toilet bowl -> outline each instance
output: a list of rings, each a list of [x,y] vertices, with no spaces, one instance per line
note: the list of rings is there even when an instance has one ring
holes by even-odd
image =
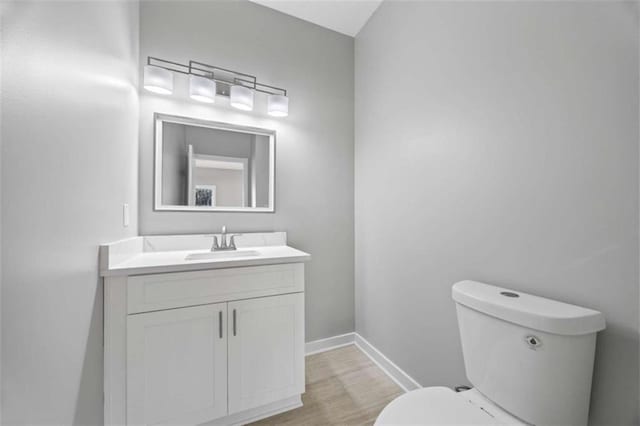
[[[514,417],[494,404],[475,389],[459,392],[455,392],[447,387],[428,387],[409,392],[397,398],[387,405],[379,415],[375,423],[376,426],[389,425],[522,425],[528,425]]]
[[[581,426],[587,425],[597,331],[605,329],[604,317],[600,312],[532,295],[473,281],[463,281],[453,285],[452,294],[456,308],[466,374],[474,389],[458,393],[446,387],[429,387],[409,392],[397,398],[385,407],[376,420],[376,425],[546,425]]]

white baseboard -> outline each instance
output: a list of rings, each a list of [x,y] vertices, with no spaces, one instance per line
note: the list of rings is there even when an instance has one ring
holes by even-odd
[[[293,397],[271,403],[263,406],[233,414],[228,416],[213,420],[203,424],[200,426],[241,426],[288,411],[298,408],[303,406],[300,395],[298,395]]]
[[[354,344],[366,355],[396,383],[406,392],[423,387],[415,380],[389,359],[381,352],[359,334],[352,332],[306,343],[306,356],[327,351]]]
[[[307,356],[350,345],[354,344],[355,338],[354,339],[355,333],[352,332],[344,334],[330,337],[309,342],[306,343],[305,352]]]
[[[405,372],[359,334],[355,333],[355,345],[364,353],[376,364],[397,384],[406,392],[418,389],[423,387],[419,383]]]

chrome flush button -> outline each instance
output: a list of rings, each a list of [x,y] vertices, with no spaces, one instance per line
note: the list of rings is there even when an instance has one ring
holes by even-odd
[[[540,338],[536,336],[532,335],[530,335],[525,337],[525,340],[528,345],[530,349],[534,349],[534,350],[542,346],[542,342]]]

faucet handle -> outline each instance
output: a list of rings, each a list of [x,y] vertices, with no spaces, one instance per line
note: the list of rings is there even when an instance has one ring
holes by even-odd
[[[235,244],[235,237],[238,236],[242,236],[242,234],[234,234],[230,236],[229,249],[230,247],[233,251],[234,250],[237,248]]]

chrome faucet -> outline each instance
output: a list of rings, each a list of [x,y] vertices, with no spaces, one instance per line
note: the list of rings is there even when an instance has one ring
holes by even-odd
[[[222,231],[220,236],[221,238],[220,244],[219,244],[217,236],[213,235],[213,244],[210,251],[220,251],[237,250],[235,243],[235,237],[242,234],[232,234],[229,239],[229,242],[227,242],[227,237],[226,226],[222,226]]]

